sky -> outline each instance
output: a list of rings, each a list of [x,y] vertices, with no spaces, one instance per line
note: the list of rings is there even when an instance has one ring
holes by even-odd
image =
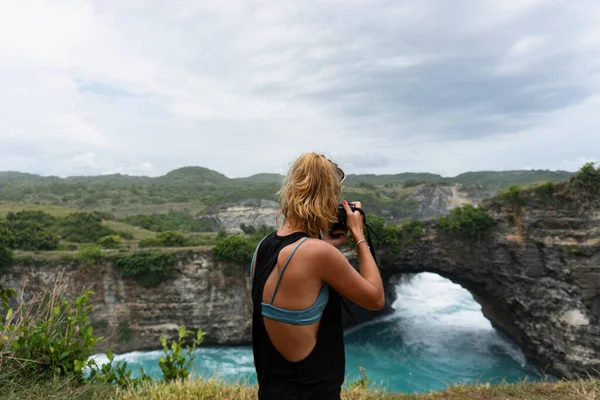
[[[596,0],[221,0],[217,1],[185,0],[0,0],[0,169],[62,176],[112,174],[159,176],[182,166],[203,166],[236,178],[262,172],[284,173],[295,158],[307,151],[323,152],[350,173],[430,172],[450,176],[473,170],[542,169],[577,170],[584,162],[600,161],[600,2]]]

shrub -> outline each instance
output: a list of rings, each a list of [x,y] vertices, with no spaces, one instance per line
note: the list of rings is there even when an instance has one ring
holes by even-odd
[[[114,249],[118,248],[122,245],[123,241],[121,237],[117,235],[110,235],[102,238],[98,240],[97,244],[103,248],[110,249]]]
[[[102,220],[96,215],[92,213],[80,212],[79,212],[68,215],[61,223],[60,234],[63,239],[79,243],[94,243],[106,236],[114,234],[112,230],[106,226],[102,225]]]
[[[132,232],[126,231],[115,231],[116,235],[120,236],[122,239],[127,240],[134,240],[134,236]]]
[[[404,188],[410,188],[419,186],[426,183],[426,181],[419,180],[415,179],[410,179],[406,181],[405,181],[403,185]]]
[[[93,364],[89,359],[93,352],[93,347],[100,338],[94,336],[92,327],[89,323],[89,317],[92,307],[87,305],[88,297],[92,292],[86,291],[74,301],[62,297],[58,288],[53,292],[38,295],[15,311],[8,307],[8,301],[15,292],[10,293],[0,287],[0,294],[3,300],[4,316],[0,320],[0,336],[3,340],[0,344],[0,352],[4,353],[7,364],[2,367],[24,373],[33,373],[39,376],[49,375],[73,377],[79,380],[83,379],[85,369]]]
[[[94,329],[106,329],[109,325],[108,321],[105,319],[101,319],[92,322],[91,325]]]
[[[255,247],[254,243],[244,237],[238,236],[230,236],[219,241],[212,251],[212,254],[215,261],[231,264],[232,263],[238,266],[243,266],[245,269],[251,262]]]
[[[77,255],[79,259],[90,264],[96,263],[100,261],[102,257],[102,250],[99,246],[95,245],[83,245],[78,249]]]
[[[14,237],[4,221],[0,221],[0,275],[3,268],[9,264],[10,264],[13,258],[13,254],[12,249],[15,244]]]
[[[526,202],[521,196],[522,189],[517,185],[513,185],[508,188],[508,193],[507,191],[505,195],[509,202],[519,209],[527,204],[526,203]]]
[[[12,232],[15,242],[15,247],[22,250],[32,251],[41,250],[56,250],[59,240],[58,236],[52,232],[56,225],[56,218],[42,211],[22,211],[17,213],[9,213],[6,220],[8,229]]]
[[[165,231],[157,234],[156,238],[162,246],[169,247],[182,247],[187,245],[187,241],[186,237],[184,233],[179,231]]]
[[[576,188],[581,189],[593,195],[600,195],[600,167],[596,168],[594,163],[590,162],[585,164],[575,176],[571,179],[570,185]]]
[[[439,225],[442,230],[459,234],[470,237],[474,239],[480,238],[488,232],[494,225],[493,219],[486,213],[484,209],[466,204],[468,205],[451,210],[450,214],[451,215],[439,218]]]
[[[368,389],[372,379],[368,377],[365,369],[363,366],[359,366],[359,373],[360,377],[355,381],[350,381],[348,382],[348,386],[351,390],[356,389]]]
[[[224,227],[221,227],[218,232],[217,237],[218,241],[219,240],[223,239],[227,237],[227,233]]]
[[[138,246],[142,248],[161,247],[161,243],[159,241],[156,237],[150,237],[148,238],[142,239],[138,244]]]
[[[128,369],[128,361],[118,361],[113,367],[114,355],[112,351],[109,350],[105,353],[109,362],[102,365],[99,369],[95,362],[94,365],[90,370],[90,374],[88,378],[90,382],[96,383],[100,382],[110,384],[114,384],[126,389],[130,387],[136,389],[140,387],[142,383],[152,381],[151,377],[147,375],[142,367],[140,367],[140,376],[132,379],[132,370]]]
[[[186,246],[190,244],[188,240],[185,235],[181,232],[169,231],[159,233],[156,237],[143,239],[139,243],[139,247],[182,247]]]
[[[118,327],[118,338],[119,342],[123,343],[127,343],[130,341],[132,332],[128,321],[120,321]]]
[[[205,334],[200,329],[196,333],[186,330],[185,325],[179,328],[179,337],[177,341],[172,341],[169,347],[166,338],[162,337],[160,340],[163,348],[164,356],[160,356],[159,365],[163,374],[163,380],[166,382],[177,380],[183,380],[189,378],[189,369],[195,357],[195,350],[198,345],[202,343]],[[184,343],[187,337],[196,334],[192,342],[192,346],[186,346],[186,354],[182,353]]]
[[[533,191],[537,194],[543,197],[552,197],[554,193],[554,186],[553,182],[547,182],[545,183],[540,185],[533,188]]]
[[[391,253],[395,253],[399,252],[401,246],[411,246],[415,241],[424,236],[424,231],[420,221],[416,220],[400,225],[393,225],[385,226],[385,218],[367,213],[367,222],[374,232],[380,239],[374,238],[374,243],[387,245]]]
[[[256,229],[254,226],[250,225],[248,226],[243,223],[240,224],[240,229],[245,233],[243,234],[252,235],[256,234]]]
[[[392,225],[385,228],[382,235],[382,240],[389,248],[391,253],[396,253],[400,251],[403,246],[405,248],[414,244],[415,242],[423,237],[425,233],[420,221],[416,220],[400,225]]]
[[[141,286],[148,287],[155,287],[170,277],[174,270],[178,262],[176,255],[174,253],[158,252],[140,252],[132,254],[127,254],[119,255],[115,261],[115,265],[125,277],[133,277]]]

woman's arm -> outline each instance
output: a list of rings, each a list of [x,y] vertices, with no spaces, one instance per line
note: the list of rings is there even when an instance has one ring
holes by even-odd
[[[338,293],[364,308],[371,310],[379,310],[383,308],[385,301],[383,285],[377,265],[366,243],[364,239],[362,215],[358,212],[352,212],[347,202],[343,202],[347,215],[347,225],[356,243],[360,243],[357,248],[360,269],[360,273],[356,271],[340,251],[330,244],[323,242],[318,251],[319,263],[323,266],[318,269],[321,280],[333,287]],[[359,208],[361,203],[355,203]]]

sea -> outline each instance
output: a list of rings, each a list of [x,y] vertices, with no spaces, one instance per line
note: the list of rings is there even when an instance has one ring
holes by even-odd
[[[394,313],[351,329],[345,333],[346,353],[346,383],[357,380],[362,369],[373,386],[393,392],[416,393],[444,389],[452,384],[497,383],[542,380],[542,374],[538,369],[528,364],[519,347],[496,331],[482,313],[481,307],[467,290],[436,274],[421,273],[401,281],[397,286],[397,300],[393,303]],[[217,376],[229,382],[256,383],[251,347],[242,346],[202,346],[197,351],[193,366],[193,375],[201,377]],[[157,378],[162,377],[158,362],[163,351],[147,351],[116,355],[115,361],[125,360],[135,376],[142,366],[145,372]],[[104,354],[94,356],[99,363],[108,362]]]

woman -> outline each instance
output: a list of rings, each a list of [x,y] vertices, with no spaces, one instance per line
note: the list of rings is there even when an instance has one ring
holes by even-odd
[[[339,399],[345,373],[345,355],[342,324],[341,297],[345,297],[368,310],[380,310],[385,302],[382,281],[376,264],[365,241],[362,217],[358,212],[352,212],[347,202],[343,202],[347,215],[348,231],[339,236],[331,237],[328,230],[337,220],[341,189],[344,173],[338,166],[320,154],[308,153],[297,159],[290,169],[279,195],[280,212],[284,220],[279,230],[264,238],[257,247],[251,266],[253,306],[253,351],[259,386],[259,399],[311,399]],[[359,274],[336,247],[351,240],[355,240],[360,266]]]

